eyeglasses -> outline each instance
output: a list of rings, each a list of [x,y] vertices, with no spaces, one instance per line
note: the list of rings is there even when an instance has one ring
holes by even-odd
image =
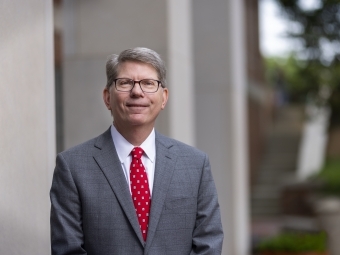
[[[125,92],[130,92],[134,87],[135,83],[139,83],[141,90],[146,93],[154,93],[158,91],[159,85],[162,83],[158,80],[148,79],[144,79],[139,81],[135,81],[131,79],[127,78],[118,78],[114,80],[116,90],[118,91]]]

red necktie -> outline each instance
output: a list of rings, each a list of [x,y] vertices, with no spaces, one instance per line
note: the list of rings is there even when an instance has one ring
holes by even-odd
[[[144,241],[146,241],[149,218],[149,215],[151,199],[149,187],[148,180],[144,165],[141,160],[143,153],[143,149],[139,147],[135,147],[131,152],[132,158],[130,169],[130,180],[132,197],[135,208],[143,237]]]

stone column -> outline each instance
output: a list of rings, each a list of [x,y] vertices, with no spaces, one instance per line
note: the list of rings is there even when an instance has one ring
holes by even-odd
[[[49,213],[50,209],[49,192],[55,156],[54,84],[53,59],[53,24],[52,1],[30,0],[19,0],[15,1],[3,0],[0,4],[0,118],[0,230],[0,254],[12,255],[23,254],[45,255],[50,253],[49,237]]]
[[[243,1],[235,0],[222,1],[218,0],[207,1],[201,0],[194,0],[193,5],[193,30],[195,78],[195,93],[196,135],[197,146],[210,155],[212,169],[218,190],[225,236],[224,240],[223,255],[244,255],[249,253],[248,198],[248,162],[246,108],[246,77],[244,27],[244,10]]]
[[[167,0],[168,27],[167,25],[168,35],[168,78],[170,86],[170,97],[169,102],[170,114],[169,118],[170,130],[170,136],[181,141],[191,145],[195,145],[195,138],[196,129],[195,125],[194,92],[194,66],[193,62],[192,23],[192,5],[191,0]]]

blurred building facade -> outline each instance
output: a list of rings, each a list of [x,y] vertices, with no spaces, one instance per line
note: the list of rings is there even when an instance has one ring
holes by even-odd
[[[240,1],[178,1],[172,0],[164,1],[148,0],[138,2],[101,0],[94,3],[83,1],[65,1],[56,8],[57,28],[62,36],[63,59],[61,71],[62,75],[62,127],[60,144],[67,148],[96,135],[106,129],[111,123],[111,117],[101,101],[101,93],[106,82],[105,73],[105,63],[108,55],[129,48],[140,46],[152,48],[161,54],[167,65],[170,100],[166,110],[158,117],[157,128],[162,133],[198,147],[210,155],[219,194],[223,217],[223,223],[226,235],[224,249],[224,254],[246,254],[249,247],[249,221],[248,196],[249,184],[255,175],[261,156],[263,145],[263,139],[269,117],[270,104],[268,98],[259,48],[258,3],[250,0]]]
[[[39,227],[39,233],[32,232],[32,239],[41,241],[29,254],[48,254],[48,219],[49,215],[48,192],[53,170],[55,147],[60,151],[98,135],[108,128],[112,121],[109,113],[102,102],[102,91],[106,83],[105,70],[106,59],[109,54],[118,53],[127,48],[140,46],[151,48],[160,53],[167,65],[170,100],[166,110],[160,114],[156,128],[162,133],[202,149],[209,154],[218,191],[225,235],[223,255],[249,255],[249,179],[256,167],[261,151],[261,139],[267,118],[266,91],[263,85],[263,72],[258,48],[257,1],[219,0],[208,1],[170,0],[113,1],[109,0],[88,1],[78,0],[56,1],[50,2],[35,1],[36,8],[21,0],[22,6],[26,6],[32,15],[25,18],[34,20],[33,16],[41,16],[40,30],[26,22],[28,31],[34,29],[34,43],[40,46],[26,59],[44,59],[42,63],[25,67],[25,71],[34,77],[46,77],[38,81],[29,81],[42,86],[34,91],[27,91],[29,97],[47,104],[41,116],[34,116],[40,121],[28,126],[25,112],[20,112],[20,120],[17,125],[25,126],[26,130],[45,130],[39,138],[44,145],[38,150],[30,150],[32,157],[23,159],[22,164],[28,163],[36,157],[46,159],[44,165],[35,160],[38,167],[29,165],[29,171],[43,179],[33,179],[29,182],[22,178],[17,181],[13,178],[23,169],[14,164],[14,176],[6,179],[4,187],[12,191],[5,200],[0,200],[2,208],[7,207],[14,218],[8,221],[9,228],[16,217],[21,219],[20,209],[22,204],[33,207],[25,215],[33,217],[35,211],[40,211],[42,222],[37,219],[31,221],[31,228]],[[15,188],[24,184],[27,196],[40,194],[32,198],[36,204],[30,201],[13,203]],[[52,8],[54,8],[55,70],[55,96],[56,114],[53,108],[53,89],[52,50],[52,34]],[[11,23],[14,18],[9,14],[17,11],[12,4],[5,8],[6,17],[3,24]],[[15,87],[15,68],[10,70],[13,78],[6,80],[12,91]],[[14,242],[18,239],[14,232],[7,235],[3,242]],[[36,143],[33,135],[26,146],[34,148]],[[19,49],[27,54],[31,49],[28,44]],[[19,142],[26,137],[24,132],[13,139]],[[8,45],[8,52],[16,52],[17,45]],[[20,105],[10,109],[25,108],[23,99]],[[2,116],[7,117],[12,113],[1,110]],[[8,165],[16,161],[14,156],[8,159]],[[15,29],[20,36],[27,36],[19,29]],[[23,240],[17,249],[24,249],[25,244]],[[24,254],[10,251],[0,254]],[[45,94],[35,94],[36,90],[43,90]],[[21,51],[12,55],[19,59]],[[9,247],[2,242],[0,248]],[[22,23],[13,22],[20,28]],[[11,182],[17,183],[9,189]],[[2,60],[2,66],[6,65],[6,61]],[[58,133],[54,142],[54,132]],[[7,136],[13,137],[10,131]]]

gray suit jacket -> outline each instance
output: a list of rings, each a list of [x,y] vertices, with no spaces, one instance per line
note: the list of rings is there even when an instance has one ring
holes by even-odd
[[[51,203],[51,246],[53,255],[87,254],[92,255],[176,255],[203,254],[210,255],[221,254],[223,236],[217,195],[207,155],[194,148],[172,139],[166,137],[156,132],[156,158],[155,173],[147,241],[144,243],[127,182],[125,177],[113,143],[109,129],[100,136],[66,151],[58,154],[50,193]]]

